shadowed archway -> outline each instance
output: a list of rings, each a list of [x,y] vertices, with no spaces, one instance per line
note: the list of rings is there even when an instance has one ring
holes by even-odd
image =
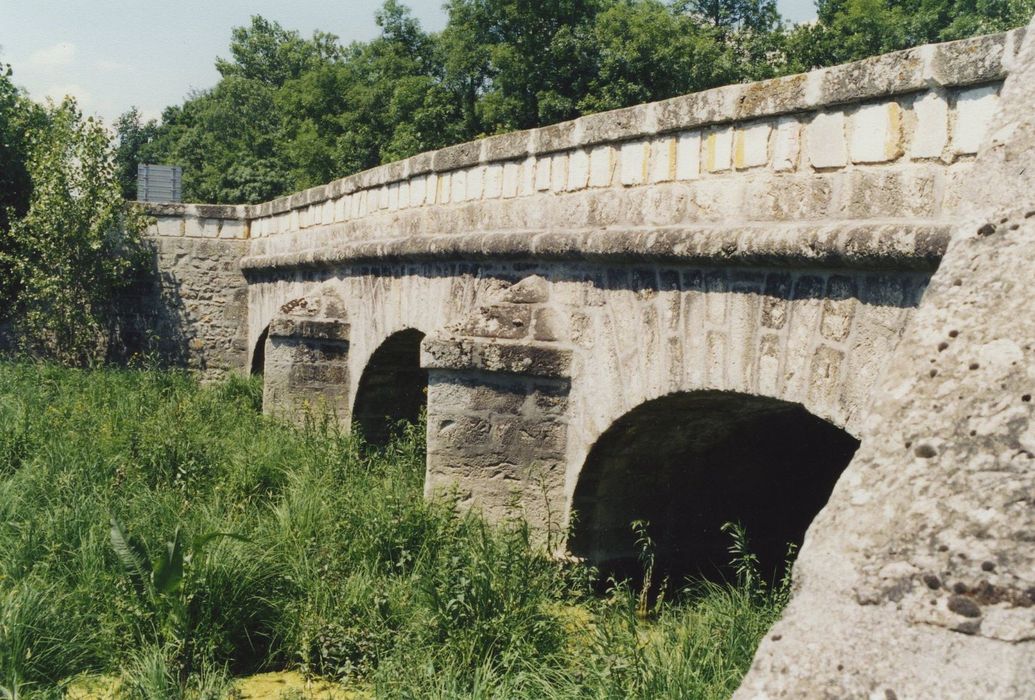
[[[415,329],[406,329],[390,336],[372,355],[361,377],[353,410],[353,421],[370,444],[385,445],[399,421],[416,422],[427,404],[427,371],[420,368],[420,346],[425,334]]]
[[[643,404],[616,421],[594,445],[584,465],[574,496],[575,526],[570,543],[572,553],[586,558],[606,573],[633,577],[641,572],[632,520],[649,521],[648,533],[656,543],[656,572],[679,580],[689,575],[713,579],[733,577],[728,569],[730,536],[720,530],[725,522],[740,522],[746,529],[752,550],[758,557],[762,575],[771,578],[781,574],[789,543],[800,544],[809,524],[828,499],[834,485],[859,445],[856,438],[807,412],[802,406],[769,398],[725,392],[676,393]]]
[[[265,351],[270,329],[268,324],[261,333],[255,344],[252,355],[250,370],[250,374],[254,376],[260,376],[264,375],[265,367]]]

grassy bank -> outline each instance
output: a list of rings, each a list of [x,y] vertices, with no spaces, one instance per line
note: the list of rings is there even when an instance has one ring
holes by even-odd
[[[118,676],[121,696],[140,698],[232,698],[231,678],[283,668],[334,679],[382,698],[728,698],[781,604],[781,595],[742,585],[696,587],[653,607],[647,619],[635,593],[621,584],[594,594],[593,571],[549,559],[534,547],[520,521],[492,528],[475,517],[455,517],[448,505],[423,502],[423,442],[414,430],[381,452],[370,452],[325,421],[313,420],[301,431],[259,416],[261,389],[255,382],[237,379],[204,389],[178,373],[150,371],[77,371],[31,364],[4,364],[0,366],[0,689],[18,697],[61,697],[68,679],[85,673]]]

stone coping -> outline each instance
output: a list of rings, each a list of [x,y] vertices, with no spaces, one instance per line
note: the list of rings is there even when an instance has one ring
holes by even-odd
[[[512,342],[464,337],[429,337],[422,342],[421,353],[421,367],[425,369],[453,371],[479,371],[556,379],[570,378],[573,352],[569,349],[542,343]]]
[[[251,207],[247,205],[226,205],[212,204],[137,202],[131,203],[141,206],[147,214],[158,217],[189,217],[207,219],[240,220],[245,221],[249,220]]]
[[[629,229],[520,231],[421,236],[358,242],[308,249],[293,253],[243,257],[240,267],[246,272],[329,267],[350,264],[457,260],[501,260],[647,262],[686,264],[716,264],[748,266],[836,267],[934,271],[944,253],[952,226],[944,223],[834,221],[781,224],[762,223],[731,226],[675,226]]]
[[[1004,79],[1024,36],[1024,28],[1008,32],[903,50],[833,67],[753,83],[729,85],[653,103],[589,115],[573,120],[535,129],[502,134],[451,146],[380,166],[319,186],[257,205],[247,206],[248,217],[254,219],[278,214],[425,174],[445,172],[482,164],[512,161],[532,156],[625,141],[701,127],[819,109],[939,88],[959,87]]]

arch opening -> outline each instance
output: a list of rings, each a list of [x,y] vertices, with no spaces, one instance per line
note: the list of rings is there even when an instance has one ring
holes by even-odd
[[[647,532],[655,542],[655,575],[679,582],[690,576],[714,580],[734,580],[728,549],[732,538],[720,528],[727,522],[739,522],[746,529],[751,552],[757,556],[760,573],[771,582],[783,574],[789,544],[800,545],[809,524],[827,501],[836,482],[858,448],[858,441],[845,431],[809,413],[802,406],[770,398],[725,392],[676,393],[643,404],[616,421],[597,441],[586,460],[573,499],[575,522],[569,545],[572,552],[598,566],[603,574],[622,578],[643,576],[632,521],[649,522]]]
[[[389,441],[400,422],[417,423],[427,404],[428,372],[420,367],[420,346],[425,334],[415,329],[408,329],[393,334],[378,347],[371,357],[361,377],[354,404],[353,421],[368,442],[375,445],[384,445]]]
[[[267,341],[269,337],[270,327],[268,324],[259,336],[253,350],[250,368],[250,374],[254,376],[263,376],[265,368],[265,353]]]

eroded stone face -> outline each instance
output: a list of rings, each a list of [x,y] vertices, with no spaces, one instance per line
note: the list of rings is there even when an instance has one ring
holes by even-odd
[[[1025,283],[1035,265],[1031,187],[1035,59],[1015,56],[1023,31],[895,53],[761,84],[731,86],[425,153],[255,207],[163,207],[155,210],[162,264],[195,366],[216,373],[243,366],[251,348],[263,347],[268,411],[329,406],[342,421],[382,412],[362,389],[364,376],[392,395],[395,374],[428,381],[428,495],[447,495],[496,519],[521,514],[543,533],[563,533],[593,449],[646,406],[692,407],[703,396],[718,396],[722,407],[760,401],[774,422],[787,406],[839,435],[864,436],[863,446],[808,535],[788,616],[766,640],[740,697],[1022,697],[1033,685],[1032,453],[1032,330]],[[703,464],[739,452],[729,440],[687,453]],[[967,217],[919,315],[916,307],[961,217]],[[974,160],[1002,100],[1007,105],[996,145]],[[613,473],[634,482],[647,463],[631,459]],[[1000,96],[1003,78],[1014,64],[1027,71]],[[731,408],[725,429],[745,428]],[[603,502],[619,503],[618,488],[604,491]],[[872,413],[868,410],[882,376],[884,388]],[[603,520],[621,523],[623,513],[612,508]]]
[[[1002,108],[974,168],[980,173],[963,196],[963,216],[944,259],[908,329],[863,426],[861,451],[846,471],[827,506],[813,524],[796,567],[795,592],[786,614],[766,638],[736,698],[889,697],[968,697],[1029,698],[1035,685],[1035,518],[1032,500],[1035,490],[1035,324],[1028,287],[1035,265],[1035,42],[1029,42],[1003,91]],[[964,113],[977,112],[992,93],[973,92]],[[975,149],[977,140],[965,135],[954,142]]]

